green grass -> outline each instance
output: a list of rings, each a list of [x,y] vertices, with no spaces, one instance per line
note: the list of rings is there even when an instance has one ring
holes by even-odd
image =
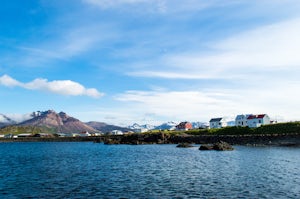
[[[291,134],[300,133],[300,122],[291,122],[289,123],[281,123],[269,125],[265,125],[258,128],[240,127],[227,127],[219,129],[213,129],[193,130],[185,132],[188,134],[195,135],[241,135],[262,134]]]
[[[55,133],[54,129],[51,129],[46,127],[42,127],[26,126],[8,126],[1,129],[0,130],[0,134],[12,134],[14,135],[26,133],[30,134],[45,133]]]

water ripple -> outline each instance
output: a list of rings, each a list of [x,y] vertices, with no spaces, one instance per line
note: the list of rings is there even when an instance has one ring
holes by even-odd
[[[182,149],[177,148],[173,145],[144,145],[140,146],[118,145],[107,146],[109,145],[89,143],[1,143],[0,148],[2,156],[0,163],[0,198],[7,198],[300,198],[300,178],[298,170],[300,163],[300,148],[270,148],[264,147],[258,148],[237,146],[235,151],[227,152],[205,151],[199,151],[198,148]]]

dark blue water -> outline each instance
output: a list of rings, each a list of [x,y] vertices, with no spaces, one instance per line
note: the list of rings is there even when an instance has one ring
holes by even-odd
[[[300,148],[260,147],[249,147],[235,146],[236,150],[228,152],[204,151],[199,151],[197,147],[184,149],[175,147],[175,145],[140,145],[136,146],[124,145],[108,145],[80,142],[82,143],[0,143],[0,198],[300,198]]]

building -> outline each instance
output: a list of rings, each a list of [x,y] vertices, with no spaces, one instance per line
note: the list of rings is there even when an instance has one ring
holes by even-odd
[[[260,114],[258,115],[249,115],[247,118],[248,125],[250,128],[254,128],[259,127],[262,125],[270,124],[270,117],[266,114]]]
[[[248,124],[247,118],[251,115],[253,114],[245,114],[247,115],[240,114],[242,115],[237,115],[235,119],[235,126],[245,127],[249,125]]]
[[[145,128],[137,128],[139,129],[134,129],[134,132],[137,133],[145,133],[149,131],[149,129]]]
[[[110,134],[115,135],[123,135],[123,132],[119,130],[112,130],[110,133]]]
[[[227,120],[226,122],[225,118],[213,118],[208,122],[210,123],[210,127],[211,129],[218,128],[222,128],[227,126]]]
[[[87,131],[82,131],[84,132],[80,132],[79,135],[81,137],[88,137],[92,135]]]
[[[181,122],[180,124],[176,125],[176,129],[178,130],[182,130],[185,131],[189,130],[193,128],[191,123],[189,122]]]

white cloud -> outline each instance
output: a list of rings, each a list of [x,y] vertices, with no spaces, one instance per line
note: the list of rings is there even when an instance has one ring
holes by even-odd
[[[76,82],[69,80],[59,80],[49,81],[45,79],[38,78],[32,81],[27,83],[23,83],[16,80],[7,75],[4,75],[0,77],[0,85],[2,85],[10,87],[16,87],[16,86],[31,90],[39,90],[46,91],[57,94],[64,95],[76,96],[83,95],[96,98],[100,97],[104,94],[98,91],[94,88],[86,88],[80,84]]]
[[[134,109],[140,111],[139,115],[142,115],[146,113],[152,113],[158,116],[172,120],[186,120],[197,121],[206,119],[206,117],[224,113],[225,110],[229,110],[232,106],[232,102],[227,99],[230,98],[230,95],[223,92],[215,92],[185,91],[168,91],[164,92],[158,91],[151,91],[147,92],[143,91],[127,91],[127,92],[116,97],[116,100],[129,103],[129,109],[133,109],[131,106],[134,106]],[[223,107],[222,110],[218,108]]]
[[[7,75],[2,75],[4,76],[0,77],[0,84],[8,87],[21,86],[21,83]]]
[[[193,121],[208,121],[210,117],[227,116],[231,117],[237,114],[244,113],[266,113],[273,117],[283,117],[287,120],[296,120],[300,118],[299,110],[300,106],[298,101],[300,95],[297,91],[300,86],[300,56],[297,55],[300,50],[300,18],[291,20],[285,21],[261,27],[235,35],[229,38],[209,45],[209,51],[203,52],[186,52],[179,54],[173,54],[165,55],[156,62],[149,62],[143,65],[143,69],[133,71],[127,74],[134,76],[153,78],[176,79],[180,79],[181,81],[195,79],[202,81],[193,81],[193,89],[198,83],[201,88],[197,91],[173,91],[153,92],[131,91],[120,95],[117,99],[125,102],[132,103],[131,106],[136,106],[144,112],[152,112],[165,117],[185,119]],[[224,80],[225,79],[233,84],[223,84],[213,82],[212,80]],[[205,82],[206,89],[202,89],[200,82]],[[211,79],[208,84],[206,79]],[[217,92],[222,95],[216,95]]]
[[[238,79],[250,78],[249,74],[264,75],[268,72],[278,72],[287,71],[299,73],[300,58],[297,53],[300,52],[300,18],[282,22],[262,27],[239,34],[218,42],[210,44],[210,50],[205,52],[186,52],[179,54],[170,54],[163,57],[155,63],[150,61],[148,64],[149,69],[138,70],[128,73],[129,75],[147,77],[169,78],[188,79],[203,79],[214,78],[218,79],[229,78],[240,78]],[[155,65],[160,67],[153,68]]]
[[[116,100],[123,102],[123,106],[127,108],[128,117],[134,118],[138,121],[141,117],[147,113],[152,113],[158,118],[163,118],[166,120],[181,121],[179,120],[200,121],[207,122],[211,118],[224,116],[230,118],[234,118],[237,114],[248,113],[258,114],[263,113],[267,113],[273,118],[283,118],[286,120],[295,120],[299,119],[300,115],[298,111],[300,108],[298,101],[300,95],[296,92],[300,85],[300,82],[287,82],[289,86],[277,84],[251,88],[243,89],[210,89],[199,91],[128,91],[117,96]],[[290,107],[294,107],[292,111]]]

